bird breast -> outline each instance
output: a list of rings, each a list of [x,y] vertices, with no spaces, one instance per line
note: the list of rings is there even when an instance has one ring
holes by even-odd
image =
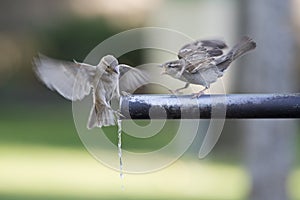
[[[193,84],[201,85],[205,87],[209,87],[211,83],[216,82],[219,77],[223,76],[223,72],[219,71],[217,67],[211,67],[207,68],[200,69],[196,72],[194,73],[190,73],[185,71],[182,75],[182,76],[181,80],[187,82],[187,81]]]
[[[110,74],[105,72],[100,76],[95,76],[94,85],[95,96],[104,100],[103,98],[105,97],[105,101],[107,102],[111,100],[114,92],[116,88],[118,85],[118,81],[119,75],[115,73],[114,74]]]

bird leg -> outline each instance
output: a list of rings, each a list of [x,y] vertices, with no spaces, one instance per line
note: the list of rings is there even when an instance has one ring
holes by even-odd
[[[109,104],[106,104],[106,107],[113,112],[114,116],[118,119],[120,117],[124,117],[126,116],[122,115],[119,109],[117,111],[112,108]]]
[[[205,87],[205,88],[201,90],[197,93],[193,93],[192,99],[193,98],[199,98],[202,94],[203,96],[204,92],[209,88],[207,87]]]
[[[125,118],[125,116],[123,114],[122,115],[120,110],[115,111],[114,109],[113,112],[116,118],[119,119],[119,117]]]
[[[189,83],[186,83],[184,87],[179,88],[175,90],[169,90],[170,92],[176,95],[176,94],[180,94],[181,92],[180,91],[189,87]]]
[[[121,92],[122,96],[127,97],[132,96],[132,94],[128,92],[122,91]]]

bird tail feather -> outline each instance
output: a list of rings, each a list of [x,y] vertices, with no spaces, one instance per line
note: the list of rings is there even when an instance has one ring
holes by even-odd
[[[255,49],[256,47],[256,43],[254,40],[247,36],[244,36],[239,43],[238,43],[225,55],[216,60],[216,64],[220,71],[223,71],[227,69],[231,63],[231,62],[240,57],[249,51]]]
[[[91,128],[97,127],[108,126],[115,125],[115,116],[113,110],[105,105],[97,105],[96,103],[96,105],[92,107],[90,114],[90,115],[87,126],[88,129],[93,129]]]

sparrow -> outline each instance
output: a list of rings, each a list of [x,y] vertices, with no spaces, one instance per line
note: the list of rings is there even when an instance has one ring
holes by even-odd
[[[85,63],[79,63],[74,60],[73,62],[56,60],[43,55],[40,55],[34,59],[34,70],[38,78],[50,89],[56,91],[65,98],[72,101],[82,100],[86,96],[92,92],[93,98],[93,103],[87,125],[88,130],[97,127],[116,125],[116,118],[122,115],[119,112],[112,109],[110,102],[113,98],[120,98],[120,92],[131,93],[139,87],[147,83],[148,77],[145,72],[127,65],[125,64],[119,64],[117,59],[111,55],[104,56],[96,66]]]
[[[232,62],[246,53],[251,50],[256,49],[256,42],[248,36],[244,36],[227,54],[223,55],[223,51],[227,46],[224,41],[218,40],[198,40],[191,43],[185,45],[179,50],[178,55],[178,60],[170,61],[163,64],[161,66],[163,70],[162,74],[166,74],[171,76],[182,81],[186,82],[185,86],[170,92],[178,93],[182,90],[188,88],[190,84],[202,85],[205,88],[197,93],[195,93],[193,97],[198,97],[202,95],[204,91],[210,88],[210,84],[216,82],[218,78],[222,77],[225,70],[229,67]]]

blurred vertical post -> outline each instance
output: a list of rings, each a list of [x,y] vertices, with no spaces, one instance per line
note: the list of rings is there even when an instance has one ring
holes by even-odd
[[[254,38],[257,42],[257,49],[246,57],[240,67],[239,72],[241,83],[239,87],[242,92],[257,93],[263,92],[267,93],[286,92],[292,92],[296,86],[295,81],[295,57],[294,40],[291,25],[290,8],[291,4],[289,0],[244,0],[241,7],[242,13],[242,21],[246,34]],[[293,140],[295,136],[296,128],[296,123],[292,120],[247,120],[242,123],[241,131],[244,132],[245,142],[245,156],[252,184],[249,196],[250,200],[285,200],[290,198],[287,189],[287,182],[293,159]]]

